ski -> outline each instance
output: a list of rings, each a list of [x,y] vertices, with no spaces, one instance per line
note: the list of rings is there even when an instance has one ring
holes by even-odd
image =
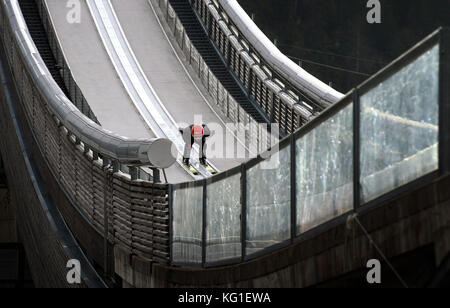
[[[212,174],[216,174],[219,172],[215,169],[207,162],[206,164],[201,164],[206,170]]]
[[[183,163],[183,164],[191,173],[195,175],[199,175],[199,171],[192,166],[192,165]]]

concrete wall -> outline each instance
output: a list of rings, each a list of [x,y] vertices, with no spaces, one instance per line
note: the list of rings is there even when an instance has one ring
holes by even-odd
[[[36,287],[87,287],[86,283],[95,285],[98,280],[89,266],[67,227],[61,217],[48,190],[44,186],[43,177],[38,168],[38,163],[42,163],[39,156],[26,120],[18,102],[20,102],[10,78],[10,72],[7,67],[4,55],[3,46],[0,46],[0,82],[0,153],[3,159],[10,195],[10,199],[13,206],[19,234],[27,255],[27,260],[30,267],[32,278]],[[82,264],[82,283],[77,285],[69,285],[66,278],[68,270],[66,266],[70,259],[79,259]],[[7,211],[11,217],[10,207]]]

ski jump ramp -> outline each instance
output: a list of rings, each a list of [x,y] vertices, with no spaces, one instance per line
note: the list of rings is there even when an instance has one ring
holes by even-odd
[[[102,125],[109,130],[128,136],[147,137],[164,137],[174,142],[179,153],[183,150],[184,144],[178,130],[179,125],[188,125],[199,119],[205,123],[216,123],[222,126],[224,134],[233,134],[225,128],[226,120],[209,102],[213,100],[201,88],[198,81],[189,73],[189,69],[163,30],[163,26],[150,3],[145,0],[123,1],[93,0],[81,1],[81,22],[72,24],[67,22],[66,17],[68,10],[64,1],[48,0],[46,2],[67,60],[75,78],[91,107]],[[191,180],[195,177],[186,170],[179,159],[179,163],[170,168],[167,173],[169,182],[175,183]],[[238,165],[246,159],[228,159],[221,158],[210,160],[219,170],[226,170]],[[245,152],[243,143],[235,139],[230,145],[238,147],[235,152]],[[203,167],[198,166],[202,176],[211,176]],[[194,162],[198,160],[198,151],[193,150],[192,157]]]

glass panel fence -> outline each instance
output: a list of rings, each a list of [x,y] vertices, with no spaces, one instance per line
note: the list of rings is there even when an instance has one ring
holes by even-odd
[[[288,146],[273,155],[271,159],[264,161],[253,167],[248,169],[247,174],[247,224],[246,255],[250,255],[270,246],[280,243],[290,239],[291,203],[290,196],[291,192],[290,159],[290,146]]]
[[[240,218],[241,212],[241,173],[232,176],[216,182],[207,185],[207,191],[206,226],[206,262],[208,263],[241,257],[241,222]]]
[[[439,46],[436,46],[360,97],[361,115],[361,149],[360,153],[361,167],[361,198],[363,203],[370,201],[396,188],[438,169],[439,102]]]
[[[336,107],[340,109],[320,123],[301,134],[295,142],[295,157],[291,157],[291,144],[287,145],[267,160],[256,163],[248,162],[245,173],[217,175],[221,178],[207,179],[206,194],[206,212],[203,212],[203,187],[201,182],[173,186],[172,213],[173,226],[172,233],[172,256],[174,264],[201,265],[204,260],[206,264],[216,264],[223,261],[239,259],[244,250],[246,257],[253,257],[266,250],[288,242],[292,235],[299,236],[354,209],[354,190],[356,186],[354,180],[354,161],[359,161],[360,181],[361,204],[369,202],[412,181],[439,169],[439,46],[434,46],[380,83],[374,79],[364,86],[377,82],[374,87],[362,93],[356,102],[348,101],[350,95]],[[226,109],[235,120],[240,109],[230,96]],[[355,129],[359,129],[359,158],[354,151]],[[359,103],[360,114],[353,115],[354,103]],[[241,224],[241,216],[244,204],[245,226]],[[247,238],[241,239],[242,227]],[[291,194],[295,191],[295,200],[291,200]],[[291,166],[295,161],[295,170],[291,170]],[[290,229],[295,220],[295,230]],[[359,123],[359,127],[353,127],[353,123]],[[295,209],[296,218],[291,216]],[[204,235],[207,242],[201,242]],[[202,253],[206,253],[203,261]]]
[[[297,201],[297,235],[309,230],[352,209],[353,205],[353,106],[352,103],[335,115],[296,141],[296,178],[297,185],[296,189]]]
[[[197,264],[201,265],[202,261],[202,225],[203,203],[203,186],[194,186],[194,183],[190,183],[188,187],[175,189],[174,188],[172,205],[173,225],[172,261],[177,264]]]

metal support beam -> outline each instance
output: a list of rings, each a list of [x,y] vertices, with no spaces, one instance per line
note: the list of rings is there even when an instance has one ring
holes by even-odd
[[[246,250],[246,240],[247,234],[246,230],[247,224],[247,219],[246,215],[247,209],[247,188],[246,173],[246,169],[247,169],[245,164],[242,164],[241,167],[241,260],[243,261],[245,260]]]
[[[207,208],[207,180],[203,180],[203,199],[202,204],[203,208],[202,213],[202,267],[205,267],[206,261],[206,251],[207,237],[206,231],[207,217],[206,219],[207,212],[206,214]]]
[[[168,189],[169,203],[168,208],[169,206],[169,214],[168,212],[169,218],[169,264],[172,265],[173,263],[173,214],[173,185],[169,185]]]
[[[439,142],[439,164],[441,175],[450,172],[450,85],[450,28],[443,28],[440,33],[440,65],[439,88]]]
[[[295,134],[291,134],[290,139],[290,151],[291,167],[290,171],[291,175],[291,214],[291,242],[293,243],[296,236],[296,211],[297,213],[296,204],[297,204],[296,199],[296,188],[297,190],[296,183],[296,142],[295,144],[296,139],[294,135]]]
[[[116,173],[120,171],[120,163],[117,161],[113,161],[113,173]]]
[[[129,169],[129,173],[131,177],[131,180],[134,181],[138,180],[139,179],[138,168],[136,167],[130,166]]]
[[[157,168],[153,168],[151,169],[153,173],[153,182],[156,183],[160,183],[161,181],[160,170]]]
[[[361,202],[360,193],[360,106],[359,93],[356,87],[353,92],[353,135],[354,133],[353,140],[353,183],[354,183],[353,187],[354,207],[355,210],[359,208]]]

